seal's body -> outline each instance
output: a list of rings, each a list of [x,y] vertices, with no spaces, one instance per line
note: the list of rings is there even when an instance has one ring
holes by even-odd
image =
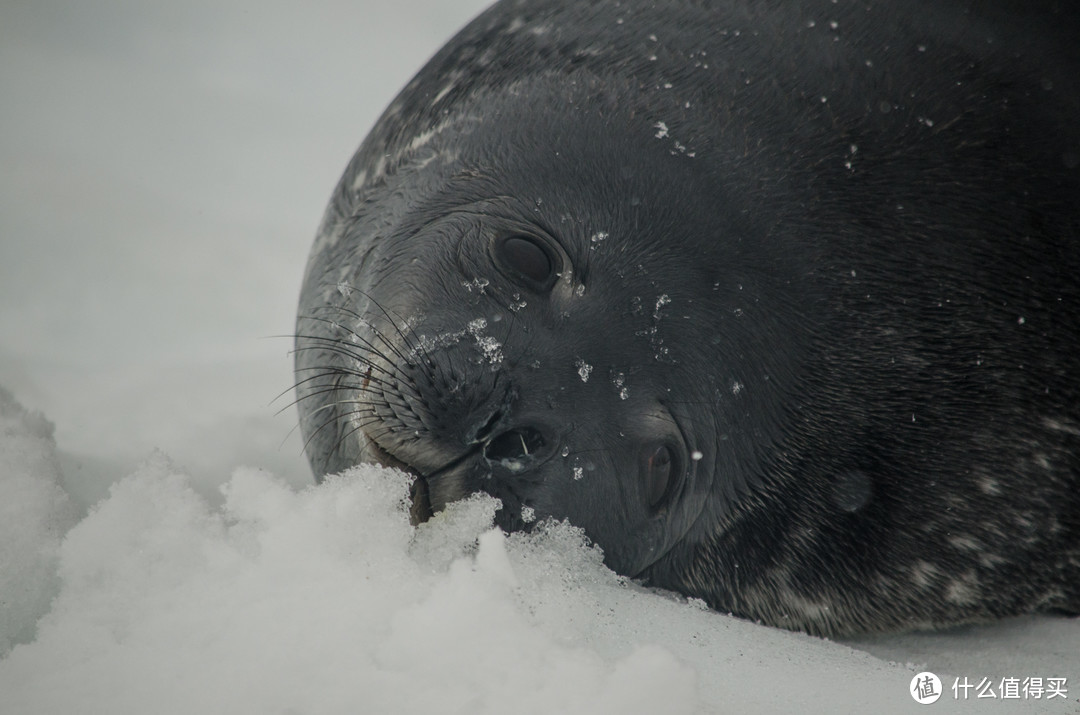
[[[935,626],[1039,610],[1080,612],[1080,51],[1078,23],[1067,4],[738,0],[580,3],[543,1],[498,3],[453,39],[394,100],[350,163],[332,199],[309,260],[299,311],[297,369],[301,422],[317,477],[369,460],[413,471],[417,518],[481,489],[502,499],[497,523],[514,530],[548,517],[571,520],[601,546],[612,569],[762,622],[824,634]]]

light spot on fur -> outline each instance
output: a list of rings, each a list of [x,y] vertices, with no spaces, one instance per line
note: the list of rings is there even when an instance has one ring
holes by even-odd
[[[443,124],[422,132],[413,137],[406,149],[407,152],[412,152],[426,145],[440,132],[447,126]]]
[[[1041,610],[1051,608],[1060,604],[1066,601],[1064,592],[1058,588],[1054,588],[1044,593],[1035,605],[1036,609]]]
[[[1080,437],[1080,428],[1074,425],[1052,418],[1043,418],[1043,424],[1046,428],[1056,432],[1061,432],[1076,437]]]
[[[1001,489],[997,480],[988,476],[984,476],[978,480],[978,488],[984,493],[990,495],[997,495],[1001,493]]]
[[[439,90],[439,92],[435,96],[432,101],[432,105],[439,103],[446,95],[453,90],[456,85],[453,83],[449,83]]]
[[[315,262],[322,252],[336,245],[344,233],[345,228],[342,222],[328,223],[323,225],[317,235],[311,252],[308,259],[308,270],[310,270],[311,265]]]
[[[995,568],[1001,564],[1006,563],[1006,559],[996,554],[990,553],[981,553],[979,559],[979,563],[986,568]]]
[[[978,579],[974,570],[970,570],[957,579],[950,582],[945,592],[945,599],[950,602],[960,605],[967,605],[976,602],[979,596],[978,585]]]
[[[829,621],[831,618],[831,611],[830,606],[826,603],[816,603],[791,593],[785,601],[785,605],[795,611],[801,616],[803,622],[816,622]]]
[[[981,527],[983,536],[988,538],[992,541],[997,542],[1007,541],[1009,537],[1001,527],[996,520],[982,522]]]
[[[979,551],[984,547],[978,539],[968,535],[955,535],[948,539],[949,543],[956,548],[965,551]]]
[[[933,586],[934,580],[940,575],[940,571],[935,565],[923,560],[918,560],[912,567],[910,571],[912,583],[921,589],[927,589]]]

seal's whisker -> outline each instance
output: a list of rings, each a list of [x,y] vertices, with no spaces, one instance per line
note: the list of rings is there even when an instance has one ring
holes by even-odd
[[[281,441],[278,446],[279,452],[284,446],[292,435],[301,427],[299,420],[297,420],[295,424],[289,429],[285,436]],[[303,454],[303,450],[301,450],[301,454]]]
[[[411,391],[415,396],[417,388],[415,381],[407,371],[400,370],[392,363],[388,363],[384,366],[365,357],[356,354],[350,349],[345,349],[334,343],[330,343],[322,345],[299,348],[295,352],[318,351],[323,351],[344,356],[367,366],[367,370],[361,371],[341,366],[336,367],[326,366],[325,369],[358,377],[367,382],[373,382],[379,386],[400,388],[403,383],[408,385]],[[377,370],[393,381],[388,383],[382,378],[371,375],[371,370]],[[319,367],[302,367],[295,370],[299,372],[314,369],[324,369]]]
[[[394,362],[390,358],[379,350],[366,339],[337,321],[310,316],[306,319],[324,323],[344,331],[362,344],[364,348],[383,359],[387,363]],[[327,337],[317,336],[306,336],[304,339],[331,342],[335,342],[352,347],[357,347],[355,342]],[[411,362],[395,347],[387,343],[394,354],[405,363]],[[376,334],[382,336],[378,331],[373,329]]]
[[[307,372],[313,370],[327,370],[325,373],[308,378],[293,386],[296,387],[318,377],[334,375],[344,375],[359,378],[366,382],[372,382],[379,385],[395,385],[402,377],[397,372],[385,369],[377,365],[368,364],[366,370],[359,370],[354,368],[341,366],[323,366],[299,368],[295,372]],[[378,370],[383,375],[377,376],[372,374],[373,370]],[[385,382],[386,378],[392,382]]]
[[[376,415],[375,406],[367,402],[352,400],[342,400],[327,403],[313,410],[310,414],[314,415],[326,410],[345,405],[365,405],[368,409],[363,410],[355,410],[339,415],[339,418],[348,415],[362,413]]]
[[[394,430],[393,426],[385,425],[384,423],[384,428],[380,431],[373,431],[369,433],[365,432],[366,436],[378,445],[380,439],[388,435],[394,434]]]
[[[367,385],[373,383],[378,386],[387,387],[394,386],[394,382],[384,382],[378,378],[371,376],[368,371],[361,371],[335,366],[314,366],[295,371],[298,373],[303,372],[322,371],[298,381],[290,388],[281,394],[283,395],[290,390],[302,387],[318,380],[324,380],[335,378],[339,380],[335,385],[339,385],[341,389],[352,389],[364,391],[368,391]],[[342,377],[359,378],[362,382],[356,383],[340,382]],[[315,387],[329,386],[329,384],[322,384]],[[391,372],[387,377],[394,377]]]
[[[380,353],[365,346],[359,346],[352,342],[326,336],[303,334],[299,334],[267,336],[273,338],[290,338],[297,342],[304,341],[318,343],[314,345],[297,345],[287,353],[294,356],[307,351],[323,351],[342,355],[382,372],[389,376],[394,374],[386,368],[356,350],[364,350],[383,359],[388,364],[394,364]],[[296,386],[296,385],[280,393],[271,400],[271,404]],[[304,367],[296,370],[306,370],[313,369]]]
[[[292,392],[312,382],[345,376],[361,378],[368,383],[374,383],[379,386],[388,387],[394,384],[384,382],[376,378],[371,377],[366,373],[333,367],[311,367],[296,371],[323,370],[316,374],[297,381],[290,387],[278,394],[269,404],[276,402]],[[332,389],[353,390],[367,392],[372,392],[366,384],[343,383],[335,385],[324,384],[315,386]],[[323,392],[308,392],[289,404],[286,408],[302,400]]]
[[[386,339],[381,330],[371,321],[359,313],[343,306],[333,305],[335,306],[322,306],[323,310],[340,312],[352,318],[358,323],[369,330],[399,359],[404,362],[411,362],[407,355],[398,348],[393,342]],[[361,336],[354,330],[337,321],[324,318],[311,317],[315,320],[320,320],[344,331],[359,340],[363,340],[371,350],[381,353],[375,346]],[[405,345],[411,347],[406,339]],[[395,324],[394,328],[400,332]]]
[[[302,451],[306,451],[311,442],[314,437],[322,432],[328,426],[340,422],[347,422],[349,418],[358,415],[373,415],[372,411],[362,410],[356,410],[340,415],[336,415],[325,421],[316,428],[304,443]],[[359,429],[367,423],[363,423],[356,427],[347,434],[353,434]],[[343,442],[339,439],[338,446]]]
[[[327,386],[327,387],[309,392],[297,398],[274,413],[278,415],[292,407],[296,406],[305,401],[320,396],[341,392],[347,392],[355,394],[362,391],[355,387],[351,386]],[[324,404],[321,406],[312,410],[309,414],[313,414],[326,409],[335,405],[348,403],[361,404],[383,404],[367,400],[353,399]],[[385,401],[387,406],[391,404],[389,401]]]
[[[381,311],[395,331],[400,335],[405,345],[414,352],[423,353],[423,347],[417,336],[415,344],[410,342],[409,337],[400,327],[384,306],[367,292],[356,288],[349,287],[349,289],[358,293],[366,298]],[[354,310],[338,305],[322,307],[337,310],[356,319],[359,323],[371,329],[382,342],[402,360],[408,362],[408,358],[390,341],[386,338],[376,325]],[[408,325],[408,321],[398,316],[399,320],[412,332]]]
[[[366,349],[344,341],[328,338],[312,338],[308,340],[318,344],[298,347],[293,350],[293,354],[315,351],[322,351],[334,353],[351,359],[383,372],[389,372],[388,365],[393,365],[392,361],[384,360],[383,365],[377,362],[362,352],[357,351]],[[368,350],[367,352],[378,358],[383,357],[376,352]]]
[[[369,433],[364,428],[376,422],[376,418],[355,425],[348,431],[344,433],[338,443],[338,445],[342,444],[348,439],[357,433],[363,431],[365,438],[369,440],[377,446],[379,445],[378,440],[388,434],[392,434],[392,430],[387,429],[380,432]],[[356,415],[361,413],[352,413]]]
[[[324,421],[312,431],[303,444],[301,452],[306,453],[308,448],[311,443],[326,427],[339,421],[338,417],[335,415]]]

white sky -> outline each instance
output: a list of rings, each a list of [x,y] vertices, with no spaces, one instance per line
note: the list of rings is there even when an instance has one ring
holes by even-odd
[[[56,424],[61,449],[87,470],[105,460],[127,470],[157,446],[205,480],[239,460],[256,461],[306,481],[298,439],[285,440],[294,422],[293,411],[273,417],[288,401],[269,402],[292,384],[290,340],[271,337],[291,333],[304,261],[332,187],[354,149],[392,96],[452,32],[485,6],[483,0],[289,3],[143,2],[0,3],[0,230],[0,382],[31,408],[44,410]]]

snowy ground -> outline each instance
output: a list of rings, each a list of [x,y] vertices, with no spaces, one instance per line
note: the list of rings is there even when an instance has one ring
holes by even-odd
[[[289,333],[306,252],[330,190],[350,154],[393,93],[484,0],[230,4],[114,1],[0,3],[0,387],[0,560],[0,713],[769,712],[899,712],[921,708],[906,692],[917,670],[934,670],[946,684],[938,711],[1080,712],[1080,622],[1037,617],[941,634],[918,634],[838,644],[745,623],[615,578],[569,527],[510,539],[489,530],[493,504],[476,499],[414,531],[401,509],[405,483],[372,467],[316,490],[301,455],[288,398],[271,402],[292,384]],[[954,702],[951,687],[956,677],[970,680],[1034,677],[1067,677],[1068,698]]]

